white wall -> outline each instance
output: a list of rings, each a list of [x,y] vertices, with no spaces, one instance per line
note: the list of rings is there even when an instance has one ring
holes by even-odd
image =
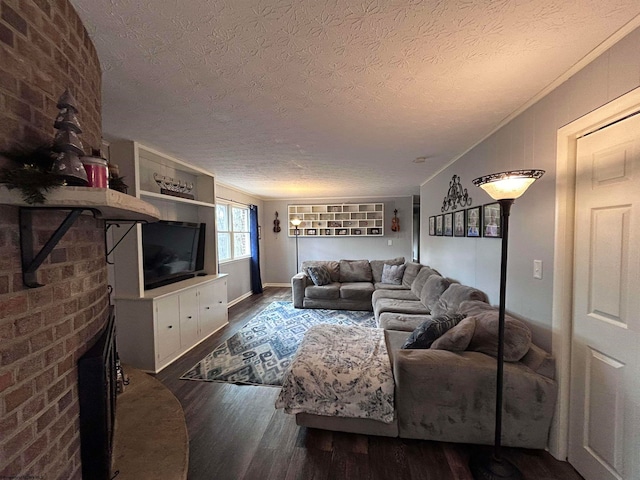
[[[250,259],[242,259],[220,264],[219,269],[220,273],[225,273],[229,274],[227,285],[228,292],[227,297],[229,303],[241,297],[251,293],[250,263]],[[258,224],[263,226],[262,229],[264,233],[264,214],[263,201],[244,192],[239,191],[223,184],[218,183],[216,186],[216,191],[218,199],[230,200],[244,204],[253,204],[258,206]],[[262,280],[264,281],[265,260],[264,235],[263,240],[259,241],[260,249],[260,263]]]
[[[546,170],[544,177],[536,182],[512,207],[510,222],[507,298],[507,310],[529,321],[534,333],[534,342],[547,349],[551,350],[551,323],[553,276],[557,129],[563,126],[640,85],[640,29],[637,29],[575,75],[462,157],[452,165],[421,187],[421,262],[433,266],[446,275],[485,291],[495,305],[499,300],[500,239],[438,237],[428,236],[428,217],[438,213],[453,173],[461,176],[463,187],[467,188],[473,199],[474,206],[492,202],[490,197],[471,183],[472,179],[486,174],[519,168],[540,168]],[[543,260],[543,280],[533,279],[533,259]]]
[[[409,262],[412,257],[412,217],[413,201],[411,196],[406,197],[368,198],[333,198],[315,199],[311,198],[271,201],[264,201],[264,215],[263,236],[267,253],[265,261],[266,267],[263,271],[263,282],[274,284],[290,284],[290,279],[296,273],[295,246],[295,238],[287,235],[287,205],[294,204],[356,203],[383,202],[385,214],[384,227],[384,235],[380,237],[303,238],[299,236],[299,262],[310,260],[371,259],[387,259],[403,256]],[[401,228],[399,232],[391,232],[390,228],[394,210],[397,209]],[[273,233],[273,223],[276,210],[279,214],[282,231],[278,233]],[[390,240],[393,245],[387,245]]]

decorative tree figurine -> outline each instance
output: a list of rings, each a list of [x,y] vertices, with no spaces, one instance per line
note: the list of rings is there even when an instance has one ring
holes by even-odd
[[[60,111],[54,123],[54,127],[58,130],[54,139],[53,151],[57,153],[52,168],[52,173],[62,176],[68,185],[85,186],[88,184],[88,180],[86,171],[79,157],[84,154],[83,145],[77,134],[82,133],[76,114],[78,111],[76,107],[76,101],[72,94],[67,89],[60,97],[56,106]]]

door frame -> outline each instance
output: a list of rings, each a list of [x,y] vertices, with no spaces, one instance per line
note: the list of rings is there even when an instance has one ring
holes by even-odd
[[[555,458],[565,461],[568,455],[569,429],[569,411],[571,364],[574,246],[575,197],[576,160],[577,139],[581,136],[610,124],[640,110],[640,86],[559,129],[557,133],[555,229],[554,246],[554,269],[552,317],[552,352],[556,360],[557,368],[558,396],[555,413],[551,428],[549,443],[549,451]]]

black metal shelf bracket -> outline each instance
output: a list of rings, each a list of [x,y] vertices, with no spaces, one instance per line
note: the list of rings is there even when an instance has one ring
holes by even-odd
[[[111,219],[105,221],[105,227],[104,231],[105,239],[105,257],[106,261],[109,265],[113,265],[114,262],[109,261],[108,257],[118,246],[135,226],[139,223],[149,223],[142,220],[125,220]],[[131,223],[131,224],[124,234],[120,238],[109,250],[107,244],[107,234],[110,227],[115,226],[119,228],[121,223],[126,223]]]
[[[33,231],[33,217],[32,215],[34,208],[19,208],[19,217],[20,240],[23,284],[29,288],[36,288],[44,285],[37,283],[37,271],[43,262],[52,251],[80,215],[86,210],[91,210],[84,208],[72,208],[60,225],[37,254],[34,252]]]

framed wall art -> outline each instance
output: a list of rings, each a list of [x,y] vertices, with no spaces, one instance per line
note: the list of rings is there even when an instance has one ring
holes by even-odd
[[[482,210],[480,206],[466,209],[466,219],[465,228],[467,237],[481,237],[481,212]]]
[[[435,218],[435,224],[436,224],[435,228],[436,236],[442,236],[443,234],[443,215],[437,215]]]
[[[453,213],[453,217],[454,231],[454,237],[465,237],[465,210],[460,210]]]
[[[434,236],[436,235],[435,216],[431,216],[430,218],[429,216],[429,234],[430,236]]]
[[[443,218],[444,226],[444,230],[443,235],[446,236],[453,236],[453,214],[451,213],[446,213],[448,214],[444,214]]]
[[[483,236],[489,238],[500,238],[502,233],[501,228],[500,203],[496,202],[483,205]]]

